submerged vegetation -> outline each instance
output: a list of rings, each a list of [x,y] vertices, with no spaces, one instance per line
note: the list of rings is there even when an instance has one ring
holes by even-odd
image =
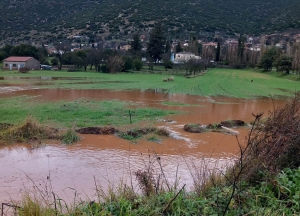
[[[79,141],[80,139],[80,138],[73,129],[70,129],[65,132],[65,133],[62,137],[63,144],[69,145]]]
[[[296,215],[300,212],[299,202],[300,164],[298,156],[300,152],[299,144],[300,140],[300,94],[297,94],[287,105],[270,112],[267,120],[261,121],[263,113],[253,114],[255,119],[251,130],[245,144],[239,144],[240,154],[233,164],[227,168],[226,172],[209,169],[203,162],[203,167],[193,169],[189,166],[194,185],[194,189],[190,191],[186,189],[186,185],[176,177],[172,182],[166,177],[162,165],[163,158],[155,153],[149,155],[149,160],[145,161],[144,168],[134,172],[139,189],[137,190],[125,184],[120,184],[119,188],[110,188],[106,194],[96,183],[97,201],[89,200],[68,205],[60,199],[51,196],[46,200],[38,197],[26,196],[16,209],[19,215],[108,215],[246,215]]]
[[[158,135],[162,137],[169,137],[170,133],[166,128],[147,127],[143,127],[145,128],[134,128],[124,132],[120,131],[117,135],[122,138],[127,140],[134,141],[138,139],[143,137],[143,136],[148,134],[152,134],[152,136],[146,139],[149,141],[158,142],[160,142],[160,138],[159,140],[154,134]]]

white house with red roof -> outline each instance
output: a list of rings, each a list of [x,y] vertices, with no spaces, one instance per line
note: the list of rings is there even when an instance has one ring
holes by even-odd
[[[23,67],[26,67],[32,70],[39,70],[40,68],[40,62],[34,58],[32,57],[26,57],[12,56],[3,60],[4,69],[9,70],[18,70]]]

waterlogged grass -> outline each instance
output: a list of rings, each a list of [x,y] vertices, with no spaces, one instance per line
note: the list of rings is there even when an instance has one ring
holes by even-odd
[[[158,138],[158,137],[153,135],[153,136],[148,137],[147,140],[151,142],[160,143],[161,143],[162,140]]]
[[[191,104],[182,103],[178,102],[166,101],[161,103],[164,105],[171,106],[194,106]]]
[[[67,130],[65,134],[64,134],[62,138],[63,144],[70,145],[74,143],[79,141],[80,139],[80,138],[73,129],[68,129],[70,130]]]
[[[24,120],[28,115],[32,116],[40,122],[43,123],[54,126],[71,128],[74,124],[78,127],[114,125],[122,125],[129,124],[130,120],[127,105],[133,106],[133,104],[119,101],[118,100],[104,101],[92,101],[80,100],[69,102],[64,101],[52,102],[36,102],[34,99],[26,97],[15,97],[13,98],[0,100],[0,122],[10,123],[14,124]],[[174,111],[163,110],[148,108],[130,108],[131,112],[131,119],[133,124],[143,121],[153,121],[165,115],[175,114]]]
[[[123,90],[142,89],[140,90],[153,89],[164,89],[171,93],[189,94],[193,95],[212,96],[225,96],[241,98],[249,98],[267,96],[291,96],[295,91],[300,90],[299,82],[281,78],[267,73],[258,72],[253,70],[219,69],[210,69],[205,75],[188,79],[183,76],[176,75],[176,70],[173,82],[163,82],[164,74],[136,73],[129,73],[107,74],[92,72],[77,72],[55,71],[33,71],[28,74],[23,74],[8,71],[2,72],[0,76],[9,77],[19,77],[38,78],[45,83],[38,86],[41,88],[61,88],[84,89],[102,89]],[[20,80],[16,81],[12,80],[0,80],[0,82],[19,82]],[[171,69],[169,72],[172,73]]]

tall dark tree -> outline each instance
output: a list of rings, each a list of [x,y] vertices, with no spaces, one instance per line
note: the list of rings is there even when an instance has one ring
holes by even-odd
[[[181,45],[179,41],[176,46],[176,51],[175,49],[176,53],[182,52],[183,51],[183,47],[182,49]]]
[[[150,35],[149,41],[147,45],[147,51],[150,57],[153,61],[154,62],[160,61],[161,59],[161,55],[166,52],[165,51],[166,38],[163,30],[163,26],[162,23],[158,22],[160,23],[156,23],[153,29],[151,30]]]
[[[244,54],[245,44],[245,37],[242,35],[241,34],[238,40],[238,54],[237,52],[238,58],[238,63],[241,64],[243,63]]]
[[[59,70],[63,69],[62,68],[63,60],[66,53],[70,52],[71,49],[70,44],[69,44],[65,42],[58,42],[60,43],[55,43],[54,46],[56,50],[56,57],[58,58],[59,62]]]
[[[218,40],[217,45],[216,54],[215,61],[218,62],[220,61],[220,43]]]
[[[272,47],[272,48],[266,51],[263,55],[258,66],[258,67],[263,69],[264,71],[268,71],[272,70],[273,65],[275,60],[280,54],[280,50],[279,50],[274,47]]]
[[[4,52],[5,58],[9,57],[10,55],[10,53],[13,47],[12,45],[7,44],[0,50]]]
[[[275,66],[277,71],[280,72],[286,72],[288,74],[292,67],[292,58],[289,56],[285,54],[284,54],[282,55],[281,55],[275,60],[274,65]]]
[[[171,53],[171,45],[172,41],[168,40],[166,40],[165,53]]]
[[[28,56],[33,57],[37,59],[39,59],[38,54],[38,49],[35,47],[30,45],[24,44],[20,44],[20,45],[13,47],[10,51],[10,55],[17,56]]]
[[[141,42],[139,38],[139,35],[137,34],[135,34],[132,41],[130,45],[131,45],[131,47],[130,52],[131,52],[135,55],[139,54],[141,52],[142,46]]]

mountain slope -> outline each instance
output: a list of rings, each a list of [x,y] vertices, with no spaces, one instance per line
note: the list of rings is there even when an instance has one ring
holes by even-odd
[[[300,15],[298,12],[300,8],[300,0],[294,0],[194,0],[189,0],[185,1],[175,0],[153,0],[151,1],[145,0],[70,0],[66,1],[56,0],[2,0],[0,3],[0,23],[2,40],[6,38],[21,34],[28,35],[30,30],[36,30],[39,32],[48,32],[58,38],[57,32],[63,36],[77,30],[86,31],[90,34],[105,34],[115,35],[126,34],[131,31],[146,31],[153,26],[153,23],[158,20],[162,20],[172,35],[176,34],[180,34],[185,31],[194,32],[204,31],[207,32],[222,31],[230,34],[239,33],[257,34],[300,27]]]

